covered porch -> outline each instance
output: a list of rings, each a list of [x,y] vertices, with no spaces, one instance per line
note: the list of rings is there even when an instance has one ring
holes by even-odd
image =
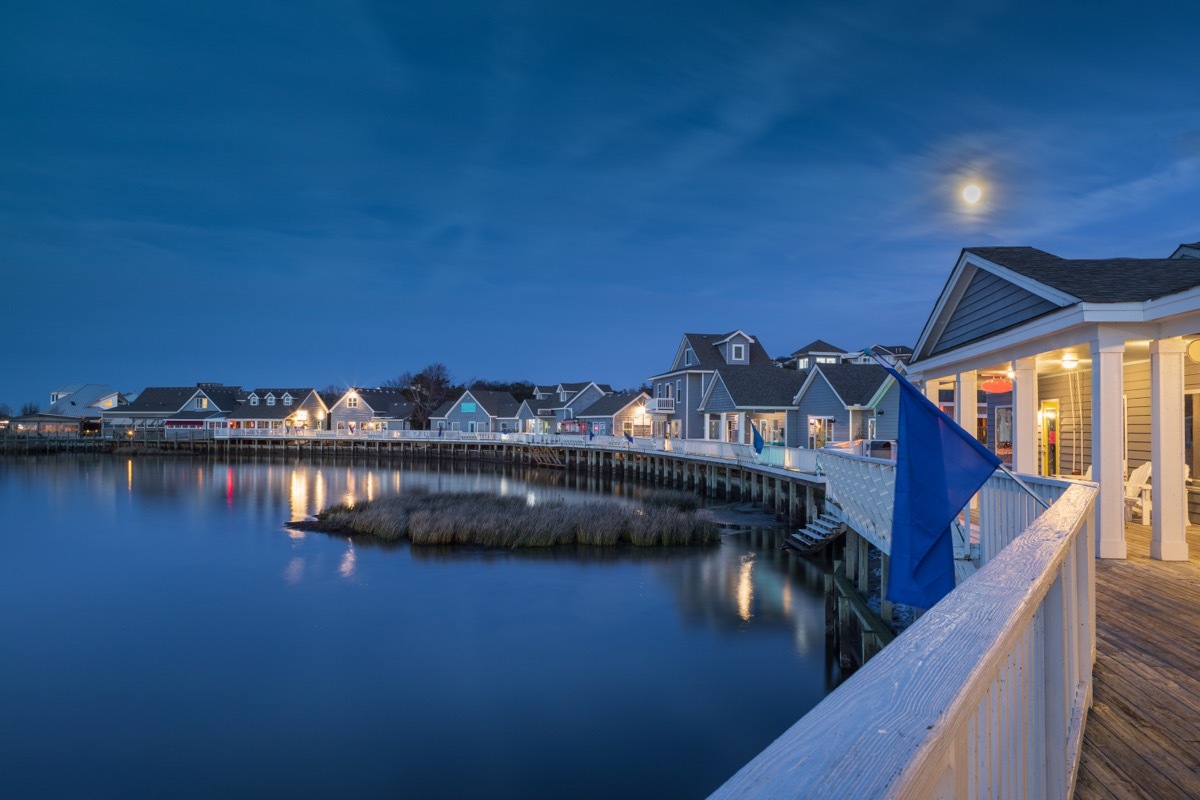
[[[1010,343],[999,352],[980,347],[978,353],[960,353],[952,364],[923,363],[920,374],[927,394],[933,399],[950,387],[957,398],[973,398],[981,387],[987,396],[987,446],[1019,473],[1097,481],[1101,485],[1098,500],[1098,557],[1127,558],[1126,522],[1134,519],[1149,524],[1149,556],[1163,560],[1188,560],[1186,532],[1196,500],[1192,499],[1189,478],[1197,466],[1196,435],[1200,427],[1200,317],[1189,321],[1179,320],[1164,338],[1159,326],[1097,324],[1031,341]],[[956,421],[967,430],[977,430],[971,403],[955,402]]]

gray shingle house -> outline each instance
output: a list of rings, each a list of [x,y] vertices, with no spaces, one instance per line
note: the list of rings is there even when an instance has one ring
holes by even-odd
[[[759,369],[777,369],[760,342],[754,337],[740,330],[725,334],[685,333],[677,348],[669,369],[650,378],[653,392],[649,405],[652,415],[652,435],[676,438],[705,439],[711,430],[699,406],[719,368],[728,376],[740,371]]]
[[[894,378],[882,367],[876,364],[819,364],[812,369],[793,399],[794,411],[789,412],[788,445],[817,449],[833,442],[867,439],[895,440],[898,425],[899,391]]]
[[[704,415],[707,434],[705,438],[750,445],[753,441],[753,430],[757,428],[766,445],[786,445],[788,427],[787,414],[793,407],[793,399],[804,383],[807,373],[773,366],[756,365],[752,367],[731,369],[727,366],[717,367],[698,408]]]
[[[497,432],[518,432],[518,414],[521,404],[508,392],[474,389],[468,389],[447,405],[443,405],[430,419],[431,430],[458,431],[472,433]]]
[[[400,388],[350,388],[328,409],[329,429],[342,434],[372,433],[390,430],[408,430],[412,428],[411,418],[415,408]]]
[[[593,403],[578,418],[579,422],[586,426],[581,432],[599,435],[614,435],[649,436],[650,418],[645,406],[650,397],[644,392],[609,393]]]
[[[219,383],[199,383],[192,387],[147,387],[126,405],[104,411],[102,415],[104,431],[137,430],[152,428],[209,428],[223,424],[224,416],[236,409],[245,396],[240,386],[229,386]]]
[[[516,430],[527,433],[579,432],[582,428],[576,419],[593,404],[612,392],[611,386],[594,382],[562,383],[552,386],[535,386],[535,398],[522,401],[518,409]]]
[[[297,430],[322,430],[327,428],[329,409],[314,388],[257,388],[248,394],[246,401],[226,417],[226,425],[232,429],[258,429],[292,431]]]

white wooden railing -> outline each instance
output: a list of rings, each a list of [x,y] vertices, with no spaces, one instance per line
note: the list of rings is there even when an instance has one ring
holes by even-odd
[[[1095,485],[1075,482],[1041,515],[979,571],[942,600],[718,790],[712,797],[915,798],[1066,798],[1072,795],[1078,765],[1084,720],[1090,703],[1095,646],[1094,569]],[[1005,495],[997,494],[996,508],[1006,505]]]
[[[206,437],[211,433],[216,440],[247,439],[368,441],[411,441],[488,442],[582,448],[624,449],[645,452],[671,453],[691,457],[734,461],[747,465],[766,467],[817,475],[817,451],[800,448],[765,446],[760,455],[749,445],[708,440],[668,439],[633,437],[632,442],[621,435],[540,434],[422,430],[360,431],[354,432],[305,429],[261,428],[233,429],[223,428],[204,432]]]

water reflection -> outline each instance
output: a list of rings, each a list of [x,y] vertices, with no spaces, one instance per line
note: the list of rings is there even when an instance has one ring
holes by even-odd
[[[708,548],[670,549],[565,547],[516,551],[421,547],[290,531],[284,526],[347,496],[354,502],[417,490],[488,491],[541,502],[635,501],[646,490],[608,478],[503,465],[261,460],[34,458],[0,461],[0,604],[24,610],[0,619],[4,640],[23,657],[0,663],[0,701],[8,722],[0,736],[10,764],[38,764],[67,749],[84,763],[80,775],[139,774],[149,794],[165,794],[183,769],[208,781],[196,792],[215,796],[251,782],[280,781],[280,795],[557,797],[567,785],[591,796],[703,796],[774,739],[840,680],[836,656],[825,651],[822,569],[779,550],[780,528],[744,528]],[[358,762],[352,775],[314,766],[300,777],[260,746],[268,738],[280,753],[294,753],[311,743],[311,730],[355,732],[327,738],[328,764],[355,761],[362,741],[390,741],[398,755],[387,764]],[[405,680],[328,682],[349,664],[404,664]],[[31,766],[16,773],[14,796],[80,796],[96,789],[55,783],[53,792],[28,790],[49,773]],[[596,774],[594,742],[621,741],[621,769]],[[154,670],[130,671],[128,653],[153,651]],[[487,753],[487,769],[463,767],[462,752]],[[305,726],[296,725],[296,698],[303,698]],[[531,767],[529,752],[546,754]]]

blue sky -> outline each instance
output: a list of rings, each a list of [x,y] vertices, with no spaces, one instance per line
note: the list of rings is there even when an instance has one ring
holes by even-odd
[[[0,402],[41,401],[60,383],[99,382],[125,390],[208,381],[254,385],[374,384],[438,359],[460,379],[599,380],[627,387],[666,367],[682,331],[748,330],[778,356],[820,337],[847,348],[914,341],[962,246],[1032,245],[1066,257],[1166,256],[1181,242],[1200,240],[1200,71],[1196,57],[1200,7],[1193,3],[1114,4],[910,2],[857,4],[784,2],[362,2],[48,3],[11,0],[0,7],[0,348]],[[968,178],[986,187],[981,207],[966,211],[956,197]]]

